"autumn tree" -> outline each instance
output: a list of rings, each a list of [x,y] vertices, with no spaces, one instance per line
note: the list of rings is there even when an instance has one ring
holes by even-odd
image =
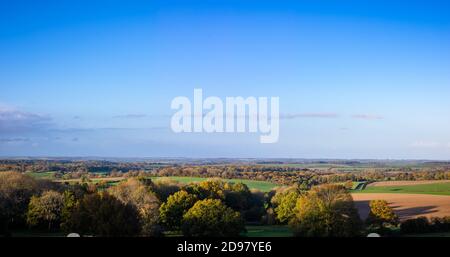
[[[61,211],[61,226],[62,230],[69,232],[67,227],[70,222],[72,214],[79,200],[75,192],[67,190],[63,193],[64,202],[63,207]]]
[[[317,237],[344,237],[359,236],[361,228],[361,222],[351,196],[346,189],[342,186],[330,184],[316,187],[314,187],[309,191],[298,198],[295,209],[295,215],[291,220],[290,225],[296,236]]]
[[[236,211],[240,212],[242,217],[247,221],[252,222],[259,222],[264,214],[265,213],[264,204],[264,193],[257,191],[251,191],[246,184],[242,183],[225,183],[224,186],[225,197],[224,202],[226,205]]]
[[[26,221],[32,227],[45,227],[49,230],[55,229],[59,229],[61,218],[62,211],[64,204],[64,197],[61,193],[54,191],[46,191],[40,196],[32,196],[28,208]]]
[[[281,192],[277,193],[272,199],[272,203],[276,206],[274,210],[276,217],[276,218],[280,223],[285,224],[289,222],[295,215],[295,212],[294,212],[298,197],[299,197],[299,193],[294,190],[290,190],[292,191]]]
[[[129,204],[125,204],[113,196],[105,192],[101,193],[96,193],[85,195],[75,208],[67,225],[67,227],[71,232],[75,232],[84,235],[107,236],[134,236],[140,233],[140,229],[139,214],[135,207]]]
[[[306,191],[310,189],[314,186],[318,184],[317,177],[316,179],[315,175],[303,175],[305,176],[300,176],[296,182],[298,190],[301,191]]]
[[[383,200],[371,200],[369,204],[370,210],[369,214],[366,220],[368,224],[376,227],[379,228],[383,227],[387,225],[397,225],[399,221],[398,216],[394,213],[393,209],[389,206],[387,201]]]
[[[233,236],[238,236],[241,232],[245,231],[244,221],[241,217],[240,213],[228,207],[219,199],[204,199],[196,202],[193,207],[189,209],[187,213],[183,215],[182,226],[183,235],[188,236],[222,237]]]
[[[153,236],[158,235],[162,232],[158,223],[160,202],[153,192],[151,191],[149,186],[146,185],[145,180],[141,180],[137,178],[130,178],[108,189],[109,193],[119,199],[122,203],[134,206],[139,213],[141,225],[141,234],[148,236]]]
[[[18,172],[0,172],[0,232],[5,234],[9,233],[10,226],[19,225],[24,225],[26,220],[26,213],[31,196],[40,193],[40,185],[37,180],[27,175],[22,174]]]
[[[160,219],[163,225],[169,230],[180,230],[182,222],[183,216],[195,203],[197,200],[196,196],[185,191],[181,190],[172,195],[168,197],[166,202],[161,205],[160,210]]]
[[[349,180],[350,181],[346,181],[344,184],[344,187],[349,190],[353,189],[353,181]]]
[[[247,185],[243,183],[229,183],[219,179],[210,179],[197,183],[192,183],[183,189],[188,192],[197,196],[199,200],[208,199],[221,199],[226,205],[234,210],[239,211],[245,220],[254,222],[259,221],[265,213],[264,204],[264,195],[260,192],[251,192]]]
[[[210,179],[197,183],[195,183],[191,184],[184,188],[186,191],[197,196],[200,199],[208,199],[206,198],[213,199],[225,199],[225,183],[223,180],[217,179]]]
[[[181,187],[180,183],[176,181],[169,178],[161,178],[154,182],[151,186],[152,191],[155,192],[156,195],[161,202],[165,202],[169,196],[179,191]]]

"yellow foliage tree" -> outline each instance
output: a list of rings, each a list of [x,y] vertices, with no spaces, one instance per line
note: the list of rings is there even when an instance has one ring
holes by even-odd
[[[397,225],[399,221],[398,216],[394,213],[393,209],[389,206],[387,201],[385,200],[371,200],[369,204],[370,208],[370,212],[366,221],[369,225],[370,224],[378,226],[382,226],[385,224]]]

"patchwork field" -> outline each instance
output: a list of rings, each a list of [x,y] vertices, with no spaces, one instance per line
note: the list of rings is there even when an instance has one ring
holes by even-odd
[[[369,212],[369,200],[386,200],[394,210],[401,220],[404,220],[421,216],[432,217],[450,216],[450,196],[444,195],[416,194],[383,193],[354,193],[352,195],[356,206],[362,219],[366,218]]]

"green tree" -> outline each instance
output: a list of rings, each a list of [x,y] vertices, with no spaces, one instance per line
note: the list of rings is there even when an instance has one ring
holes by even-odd
[[[314,186],[318,184],[318,182],[316,178],[316,176],[310,175],[305,175],[300,177],[299,176],[297,183],[297,189],[300,191],[306,191],[310,189]]]
[[[295,217],[291,220],[290,225],[296,236],[319,237],[344,237],[359,236],[361,229],[361,222],[357,211],[354,205],[352,197],[343,186],[335,185],[322,185],[314,188],[307,193],[300,196],[297,201],[295,209]]]
[[[239,211],[245,220],[255,222],[260,221],[265,212],[264,205],[264,194],[256,192],[252,193],[246,184],[242,183],[229,183],[219,179],[210,179],[197,183],[192,183],[183,189],[188,192],[197,196],[197,198],[201,200],[206,199],[221,199],[226,205],[234,210]]]
[[[259,222],[265,213],[264,204],[264,193],[257,191],[251,191],[246,184],[242,183],[225,183],[224,190],[225,188],[225,197],[224,202],[226,205],[234,210],[239,211],[245,220],[251,222]]]
[[[77,205],[73,211],[71,218],[67,225],[70,232],[75,232],[84,235],[107,236],[134,236],[140,233],[139,215],[135,207],[129,204],[125,204],[113,196],[105,192],[102,193],[96,193],[85,195],[81,201]]]
[[[71,216],[78,202],[76,198],[76,194],[72,191],[66,190],[63,194],[64,200],[63,209],[62,207],[61,216],[61,227],[64,231],[68,231],[67,224],[70,222]]]
[[[27,213],[27,223],[32,227],[47,227],[48,230],[59,229],[61,218],[62,211],[64,204],[64,197],[61,193],[54,191],[46,191],[40,196],[32,196],[29,205]]]
[[[208,179],[208,180],[197,183],[192,184],[186,187],[185,190],[190,193],[195,195],[201,200],[209,198],[212,199],[221,199],[221,200],[225,199],[225,196],[226,184],[223,180],[217,179]]]
[[[280,223],[285,224],[289,222],[295,215],[295,208],[299,194],[297,191],[289,191],[285,192],[281,192],[274,196],[273,202],[277,204],[277,205],[274,210],[277,219]]]
[[[224,201],[226,205],[237,211],[242,211],[248,208],[249,204],[249,200],[251,196],[251,193],[249,189],[246,184],[240,183],[226,183],[224,185],[225,197]]]
[[[181,190],[172,195],[168,197],[166,202],[161,205],[160,210],[160,220],[165,227],[169,230],[180,230],[182,222],[183,216],[195,203],[197,200],[196,196],[185,191]]]
[[[136,178],[130,178],[109,189],[109,193],[125,204],[129,204],[133,206],[138,210],[141,224],[141,233],[146,236],[153,236],[160,235],[162,232],[158,223],[159,215],[159,210],[160,204],[159,200],[151,190],[147,183],[148,181]]]
[[[204,199],[196,202],[192,208],[183,216],[182,232],[186,236],[224,237],[229,236],[237,236],[245,230],[244,222],[239,212],[235,211],[224,204],[218,199]]]

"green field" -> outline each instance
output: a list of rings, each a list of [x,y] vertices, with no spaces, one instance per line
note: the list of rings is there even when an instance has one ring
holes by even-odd
[[[49,172],[27,172],[26,174],[35,178],[42,179],[53,179],[54,177],[55,172],[51,171],[47,171]]]
[[[256,189],[265,192],[271,191],[271,190],[279,185],[270,182],[240,179],[223,179],[224,181],[234,183],[243,183],[247,185],[250,189]],[[192,177],[191,177],[169,176],[171,177],[152,177],[151,176],[152,180],[157,181],[164,178],[169,179],[171,179],[178,182],[185,183],[200,182],[206,180],[210,178]]]
[[[450,182],[447,183],[442,183],[428,184],[416,185],[394,186],[381,186],[367,187],[363,190],[356,190],[351,193],[391,193],[414,194],[421,194],[444,195],[450,195]]]
[[[271,182],[263,181],[250,180],[240,179],[221,179],[227,182],[236,183],[243,183],[247,185],[251,189],[255,189],[259,190],[263,192],[269,192],[274,188],[280,186]],[[193,177],[171,176],[165,177],[150,177],[153,181],[157,181],[163,179],[169,179],[173,180],[177,182],[184,183],[189,184],[187,183],[202,182],[211,178]],[[93,183],[97,183],[103,181],[107,181],[111,185],[117,184],[120,180],[124,179],[123,177],[113,178],[105,177],[107,178],[92,178],[91,181]],[[62,179],[57,182],[77,183],[81,183],[81,179],[65,179],[67,180]]]
[[[287,226],[275,225],[269,226],[271,225],[255,225],[253,226],[246,226],[247,231],[248,232],[244,234],[244,236],[249,237],[292,237],[293,235],[289,228]]]

